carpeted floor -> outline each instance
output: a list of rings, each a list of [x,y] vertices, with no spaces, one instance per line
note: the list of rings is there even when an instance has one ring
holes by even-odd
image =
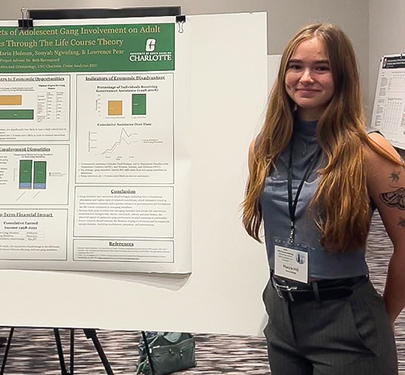
[[[197,367],[178,373],[185,375],[194,375],[198,374],[209,375],[225,374],[232,375],[242,374],[253,375],[269,375],[265,340],[261,337],[255,337],[200,334],[195,334]],[[15,375],[40,374],[47,375],[62,374],[52,329],[41,329],[17,328],[14,333],[8,359],[5,369],[5,374]],[[135,374],[138,355],[137,347],[140,337],[140,332],[118,331],[108,331],[100,330],[97,335],[110,363],[114,374]],[[391,242],[387,237],[380,219],[377,214],[374,218],[368,246],[368,260],[370,268],[370,276],[379,291],[383,290],[388,261],[392,250]],[[74,374],[106,374],[104,368],[91,340],[87,339],[82,330],[75,330],[75,349]],[[405,373],[405,316],[403,312],[396,323],[396,333],[400,371]],[[69,330],[61,330],[61,336],[66,356],[67,367],[69,368]],[[6,337],[10,331],[6,328],[0,328],[0,337]],[[4,355],[4,345],[0,350],[0,357]]]
[[[247,337],[224,335],[195,334],[197,367],[180,372],[185,375],[204,374],[226,374],[230,375],[239,374],[261,375],[270,374],[268,367],[265,341],[258,337]],[[57,350],[52,329],[29,329],[21,328],[15,329],[5,369],[5,374],[17,374],[21,375],[34,374],[52,375],[61,373]],[[140,332],[118,331],[106,331],[100,330],[97,335],[111,366],[114,374],[135,374],[138,355],[137,347],[140,337]],[[104,368],[91,340],[87,339],[81,330],[75,330],[74,374],[106,374]],[[69,330],[61,330],[61,337],[64,347],[66,366],[69,371]],[[0,332],[3,337],[9,333],[4,327]]]

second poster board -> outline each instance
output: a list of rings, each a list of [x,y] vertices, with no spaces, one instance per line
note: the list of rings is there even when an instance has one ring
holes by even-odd
[[[401,149],[405,149],[405,54],[391,54],[382,56],[380,60],[380,64],[372,117],[371,128],[379,131],[395,146]]]

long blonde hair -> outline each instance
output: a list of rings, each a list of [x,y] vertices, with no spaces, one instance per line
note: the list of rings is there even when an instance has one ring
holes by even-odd
[[[365,120],[363,110],[358,69],[354,50],[350,41],[340,28],[326,23],[317,23],[305,26],[297,32],[287,45],[282,56],[277,79],[270,96],[264,125],[256,140],[249,166],[250,172],[247,184],[245,200],[242,204],[244,226],[249,235],[261,242],[259,233],[262,221],[262,215],[259,199],[265,180],[270,168],[274,167],[276,159],[289,143],[292,133],[295,104],[288,95],[285,88],[285,77],[289,60],[297,47],[303,41],[316,37],[322,42],[329,60],[334,84],[334,95],[318,122],[316,132],[318,142],[325,158],[325,165],[317,171],[321,179],[309,206],[320,229],[322,246],[328,250],[343,253],[350,250],[351,246],[364,245],[370,227],[370,199],[367,191],[363,145],[366,144],[373,150],[396,163],[397,161],[369,138],[365,130]]]

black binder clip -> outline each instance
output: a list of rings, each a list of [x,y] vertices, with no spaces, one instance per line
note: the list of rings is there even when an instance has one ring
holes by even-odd
[[[21,30],[31,30],[33,27],[33,19],[28,17],[27,14],[28,13],[26,8],[22,8],[21,11],[21,15],[22,15],[21,19],[18,20],[18,28]]]
[[[176,16],[176,23],[178,23],[178,31],[179,33],[183,33],[184,31],[184,24],[186,21],[186,16],[184,15],[180,15]]]

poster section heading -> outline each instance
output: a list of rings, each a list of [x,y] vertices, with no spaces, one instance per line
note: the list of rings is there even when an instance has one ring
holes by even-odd
[[[405,56],[401,55],[400,56],[396,56],[392,57],[388,56],[384,57],[383,62],[383,64],[382,68],[384,69],[388,69],[405,68]]]
[[[115,71],[167,71],[174,70],[174,38],[175,26],[172,22],[163,24],[109,25],[47,26],[37,27],[31,30],[22,30],[10,27],[0,27],[0,73],[6,73],[55,72],[95,72],[110,71],[113,66]]]

